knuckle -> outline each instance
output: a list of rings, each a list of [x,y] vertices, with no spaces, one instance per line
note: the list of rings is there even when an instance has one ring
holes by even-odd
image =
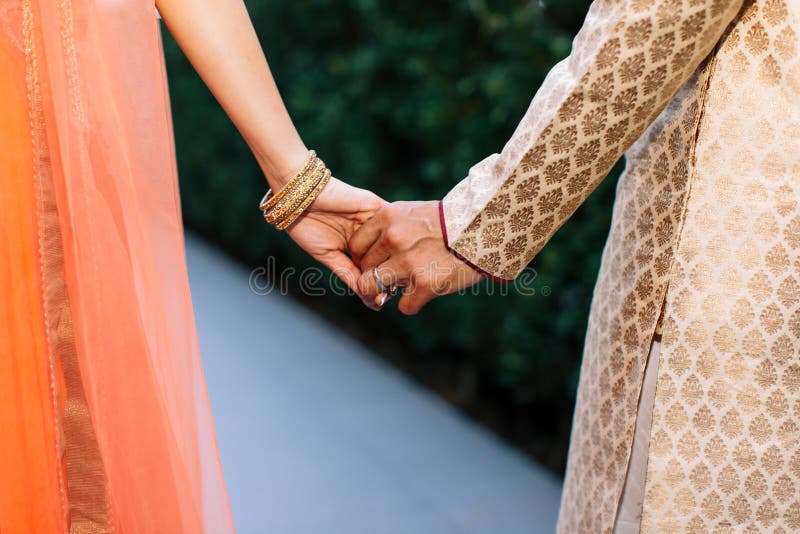
[[[386,231],[384,235],[384,239],[387,244],[393,247],[400,245],[402,242],[402,232],[398,228],[393,226]]]

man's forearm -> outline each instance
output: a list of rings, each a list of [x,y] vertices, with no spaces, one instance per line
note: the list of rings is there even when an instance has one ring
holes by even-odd
[[[468,176],[443,199],[443,217],[452,250],[486,272],[502,279],[514,279],[604,178],[629,146],[642,134],[697,69],[741,7],[741,0],[655,0],[641,3],[595,0],[579,33],[570,57],[555,66],[534,98],[525,117],[501,153],[491,156],[472,168]]]

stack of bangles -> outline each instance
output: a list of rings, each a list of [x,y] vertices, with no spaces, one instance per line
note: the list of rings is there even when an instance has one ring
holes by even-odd
[[[312,149],[304,165],[295,175],[281,190],[274,194],[271,189],[267,191],[259,206],[266,221],[274,226],[279,230],[284,230],[293,224],[309,207],[317,198],[328,183],[331,177],[331,172]]]

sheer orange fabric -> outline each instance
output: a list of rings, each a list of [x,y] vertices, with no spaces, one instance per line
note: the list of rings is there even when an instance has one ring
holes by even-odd
[[[2,101],[0,105],[0,197],[3,206],[0,210],[0,284],[2,291],[0,298],[0,430],[0,529],[4,532],[63,532],[54,413],[51,392],[51,375],[44,326],[39,274],[38,245],[33,169],[25,79],[26,67],[23,51],[21,23],[13,31],[5,26],[9,19],[1,19],[5,31],[0,37],[0,78]],[[21,20],[21,11],[0,14]]]
[[[0,443],[0,520],[3,534],[21,532],[233,532],[233,528],[198,351],[186,271],[170,117],[159,29],[152,0],[4,0],[0,8],[0,79],[3,101],[0,105],[0,196],[4,201],[0,216],[0,417],[4,435]]]

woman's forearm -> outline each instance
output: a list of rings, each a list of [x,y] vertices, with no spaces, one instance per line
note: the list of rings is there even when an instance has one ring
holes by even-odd
[[[279,93],[244,4],[242,0],[157,0],[157,6],[172,35],[243,136],[255,155],[271,186],[279,188],[295,170],[302,166],[307,156],[307,150],[291,120]]]

